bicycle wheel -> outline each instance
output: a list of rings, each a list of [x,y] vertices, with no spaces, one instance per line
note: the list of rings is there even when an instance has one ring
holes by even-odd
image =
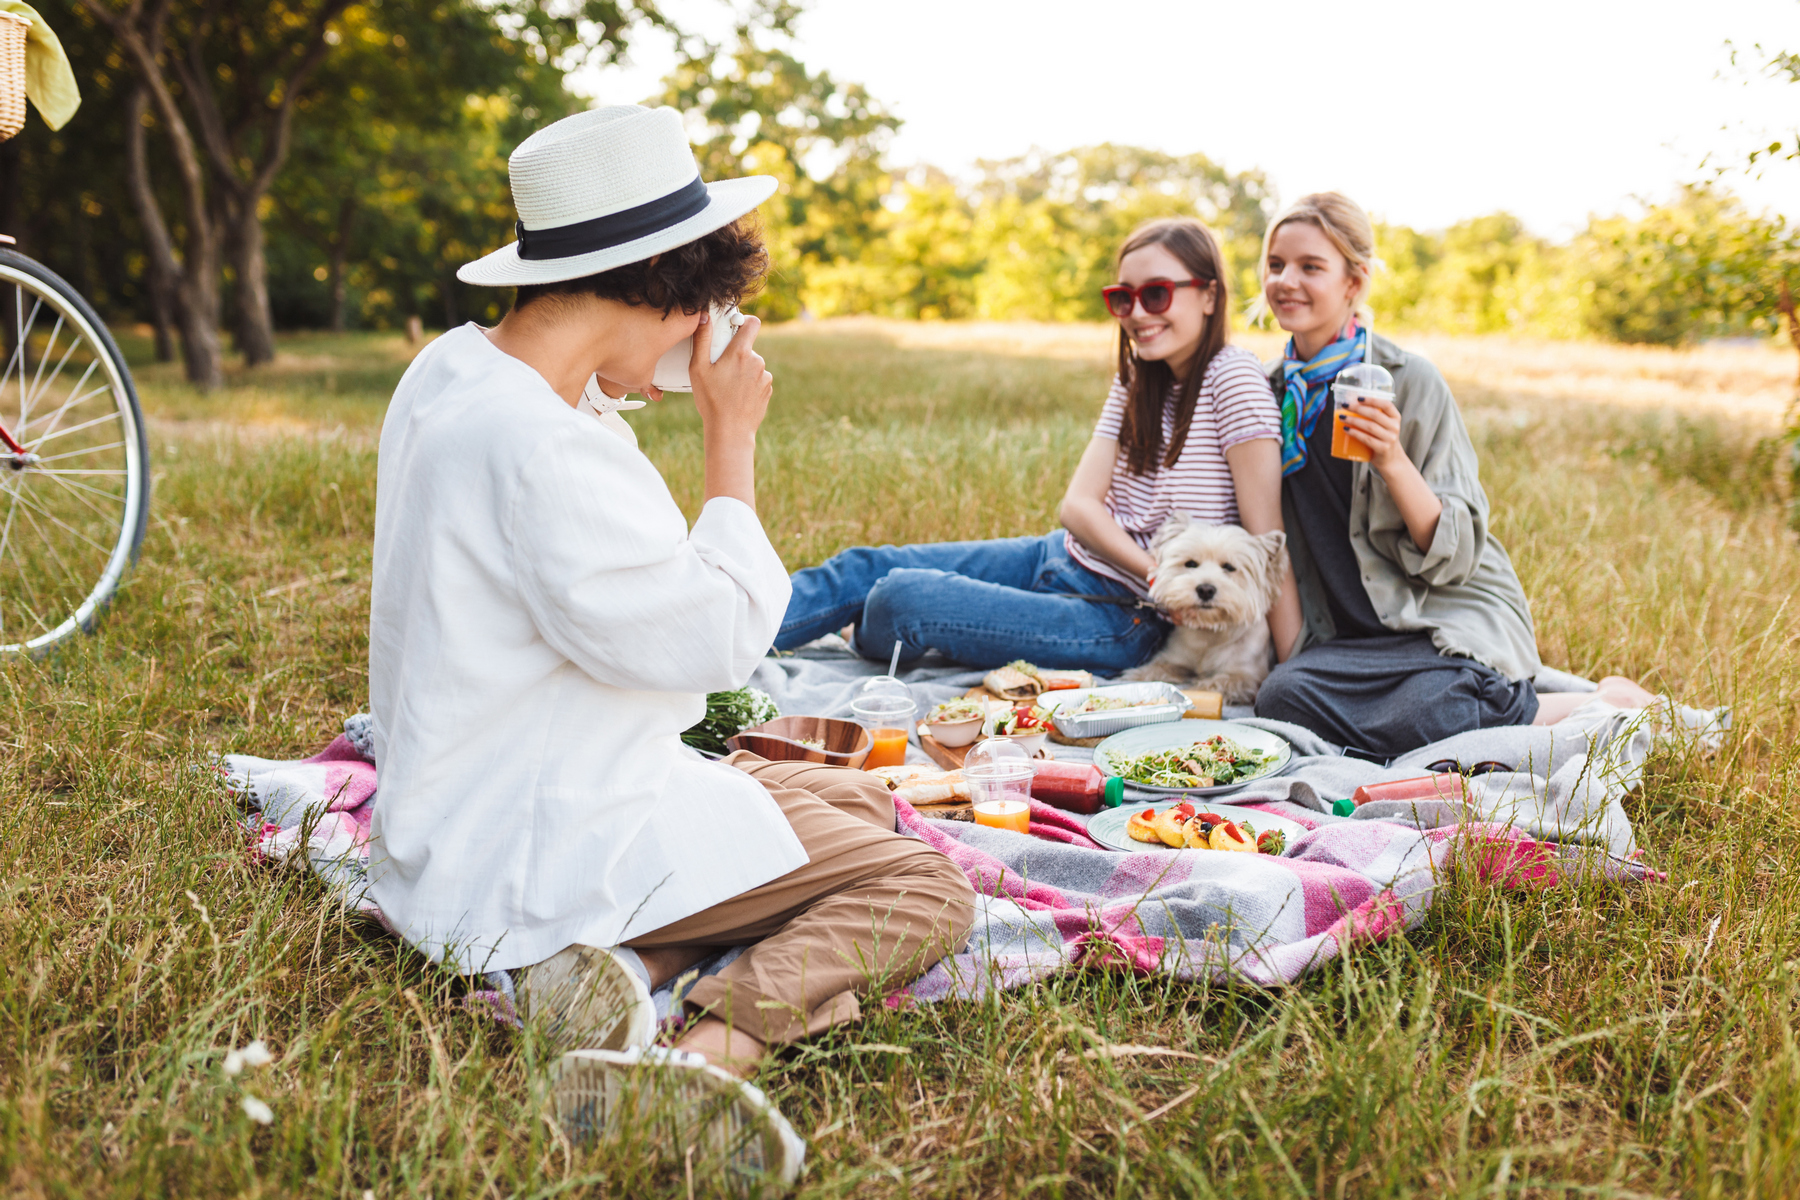
[[[91,626],[137,556],[147,524],[149,492],[147,441],[140,406],[125,362],[108,331],[89,305],[55,273],[17,252],[0,249],[0,320],[7,364],[0,376],[0,653],[42,653]]]

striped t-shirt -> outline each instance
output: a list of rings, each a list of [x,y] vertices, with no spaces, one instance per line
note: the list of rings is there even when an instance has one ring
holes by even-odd
[[[1237,523],[1238,513],[1233,479],[1223,451],[1233,445],[1256,438],[1280,439],[1280,411],[1259,359],[1243,348],[1226,346],[1206,368],[1182,452],[1173,467],[1156,466],[1149,475],[1131,475],[1124,447],[1120,447],[1105,505],[1123,530],[1147,551],[1157,530],[1171,513],[1181,512],[1199,520],[1218,523]],[[1126,584],[1139,594],[1146,594],[1144,583],[1085,548],[1071,532],[1066,539],[1070,555],[1091,571]],[[1095,436],[1119,439],[1128,392],[1116,376],[1095,429]],[[1162,444],[1165,453],[1173,435],[1177,390],[1173,384],[1162,409]]]

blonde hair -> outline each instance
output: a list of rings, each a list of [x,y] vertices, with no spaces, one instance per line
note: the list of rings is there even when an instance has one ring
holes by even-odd
[[[1271,243],[1276,232],[1284,223],[1299,222],[1316,226],[1344,258],[1349,271],[1363,280],[1355,314],[1366,323],[1372,322],[1373,313],[1366,301],[1373,272],[1380,264],[1374,253],[1374,232],[1369,216],[1353,201],[1337,191],[1305,195],[1281,212],[1267,227],[1258,264],[1258,285],[1266,285]],[[1247,314],[1251,323],[1260,323],[1270,312],[1265,291],[1260,289]]]

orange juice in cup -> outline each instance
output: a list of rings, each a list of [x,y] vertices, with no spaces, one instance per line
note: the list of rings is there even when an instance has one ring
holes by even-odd
[[[1355,363],[1340,372],[1332,385],[1333,417],[1331,457],[1349,461],[1368,462],[1372,460],[1372,449],[1364,442],[1351,434],[1346,419],[1365,400],[1383,400],[1391,403],[1394,398],[1394,386],[1391,373],[1374,363]]]
[[[977,824],[1029,834],[1030,814],[1029,789],[1035,773],[1029,757],[1014,741],[1003,738],[992,738],[976,745],[967,756],[963,770],[964,778],[969,785],[974,819]]]
[[[975,824],[1022,833],[1029,833],[1029,803],[1016,799],[1004,799],[977,803],[972,806]]]
[[[909,737],[906,728],[871,728],[869,731],[873,740],[873,746],[864,764],[864,769],[872,770],[879,767],[903,765],[905,759]]]
[[[871,733],[873,745],[863,769],[902,765],[905,759],[911,726],[917,710],[909,689],[904,682],[892,676],[877,676],[867,681],[859,691],[852,705],[853,718]]]

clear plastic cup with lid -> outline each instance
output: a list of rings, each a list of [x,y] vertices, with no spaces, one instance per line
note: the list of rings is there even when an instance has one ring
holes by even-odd
[[[880,675],[867,680],[858,691],[852,705],[852,718],[870,731],[874,743],[864,768],[901,765],[905,760],[906,748],[917,706],[908,687],[902,680],[890,675]]]
[[[1331,455],[1336,458],[1360,462],[1370,462],[1373,452],[1366,443],[1351,435],[1346,419],[1364,400],[1377,399],[1392,402],[1395,396],[1393,376],[1385,368],[1369,362],[1351,364],[1340,371],[1332,385],[1333,405],[1333,421]]]
[[[976,745],[966,756],[962,774],[969,785],[974,817],[977,824],[1024,833],[1029,831],[1030,789],[1035,772],[1030,757],[1024,749],[1009,739],[991,738]]]

